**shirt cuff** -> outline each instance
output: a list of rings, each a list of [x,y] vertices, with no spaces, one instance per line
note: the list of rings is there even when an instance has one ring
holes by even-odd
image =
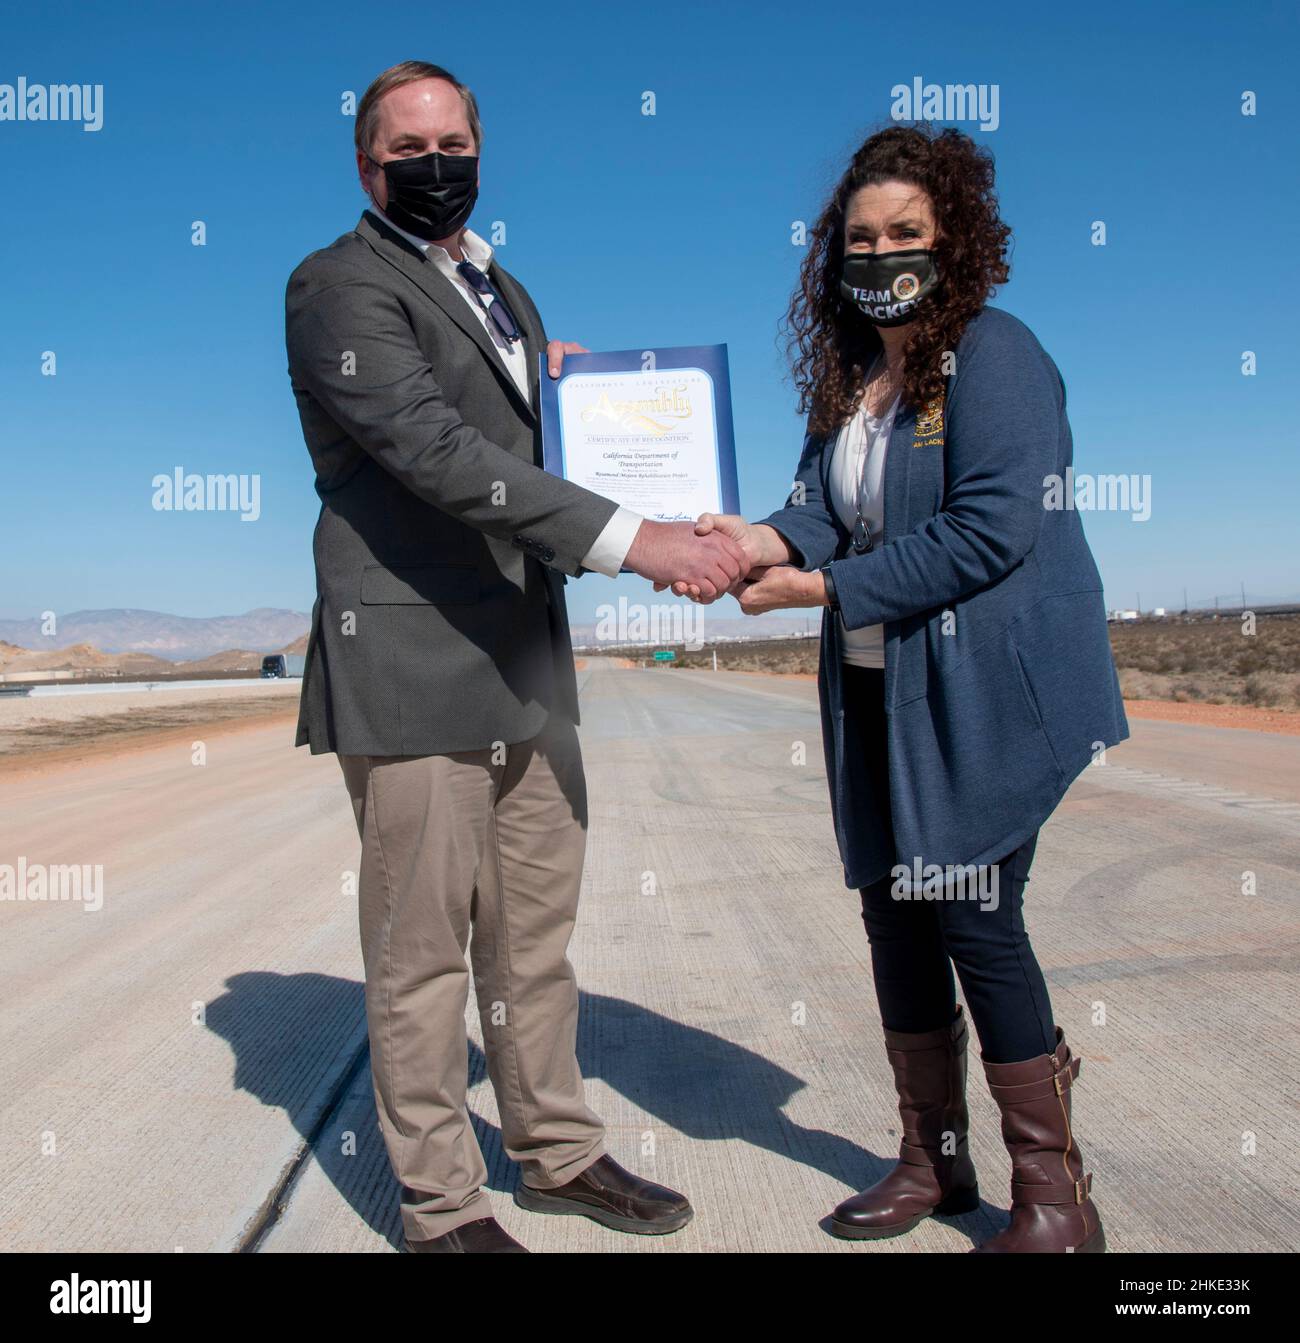
[[[612,516],[581,561],[582,567],[614,578],[618,575],[643,519],[641,515],[620,506]]]

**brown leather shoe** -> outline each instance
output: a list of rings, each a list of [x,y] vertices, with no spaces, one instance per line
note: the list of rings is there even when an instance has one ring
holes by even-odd
[[[831,1215],[830,1230],[839,1237],[854,1239],[890,1238],[909,1231],[928,1215],[970,1212],[979,1206],[977,1178],[966,1146],[969,1122],[965,1096],[968,1034],[965,1015],[960,1005],[950,1027],[926,1033],[883,1032],[898,1094],[902,1133],[898,1163],[877,1184],[841,1203]]]
[[[533,1212],[587,1216],[609,1228],[634,1234],[663,1234],[679,1230],[691,1220],[694,1211],[685,1197],[665,1187],[642,1179],[624,1169],[608,1155],[603,1156],[566,1184],[553,1189],[539,1190],[520,1182],[515,1191],[515,1203]]]
[[[527,1249],[508,1234],[493,1217],[488,1217],[468,1222],[440,1236],[424,1240],[406,1239],[407,1251],[414,1253],[528,1253]]]
[[[1057,1026],[1055,1052],[1011,1064],[983,1063],[991,1092],[1001,1111],[1002,1133],[1012,1161],[1011,1224],[975,1251],[989,1253],[1042,1252],[1104,1252],[1105,1240],[1100,1217],[1090,1198],[1092,1175],[1084,1172],[1082,1155],[1071,1128],[1071,1090],[1080,1068]]]

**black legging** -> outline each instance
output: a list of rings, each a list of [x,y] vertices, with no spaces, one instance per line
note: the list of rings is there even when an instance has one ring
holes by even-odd
[[[950,1024],[956,1009],[954,966],[986,1061],[1000,1063],[1021,1061],[1055,1049],[1055,1030],[1048,990],[1023,925],[1022,898],[1037,841],[1037,833],[997,865],[996,899],[895,899],[892,874],[861,890],[863,917],[871,947],[873,975],[884,1027],[901,1032],[927,1032]],[[847,749],[862,750],[871,772],[873,791],[882,809],[885,833],[890,833],[885,722],[883,703],[883,671],[843,666],[846,697]]]

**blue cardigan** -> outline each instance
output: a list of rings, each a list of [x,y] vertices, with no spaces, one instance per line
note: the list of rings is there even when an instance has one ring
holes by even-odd
[[[1070,783],[1101,749],[1126,739],[1128,728],[1108,639],[1102,585],[1076,510],[1045,508],[1046,478],[1072,465],[1072,445],[1060,372],[1029,329],[1005,311],[987,306],[971,321],[957,346],[954,371],[947,380],[942,443],[906,405],[896,415],[885,464],[883,545],[857,556],[829,500],[828,470],[836,436],[806,435],[790,500],[765,520],[790,542],[793,563],[805,571],[830,565],[847,629],[884,623],[889,789],[893,820],[893,850],[860,812],[873,802],[865,763],[846,755],[840,633],[829,611],[823,614],[819,680],[825,754],[836,832],[848,887],[861,887],[886,875],[894,865],[995,863],[1030,837],[1054,810]]]

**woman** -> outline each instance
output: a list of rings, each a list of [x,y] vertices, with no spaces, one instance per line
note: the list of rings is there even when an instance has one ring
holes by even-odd
[[[1012,1162],[1012,1221],[980,1251],[1102,1251],[1105,1239],[1070,1118],[1071,1084],[1078,1074],[1023,927],[1021,903],[1039,829],[1093,754],[1129,735],[1106,631],[1102,586],[1076,510],[1048,506],[1073,457],[1058,369],[1021,321],[985,303],[1007,276],[1010,231],[998,216],[991,158],[960,131],[890,127],[861,146],[817,223],[788,316],[795,375],[809,423],[793,491],[785,507],[758,524],[707,514],[696,530],[722,529],[742,544],[756,569],[737,594],[746,613],[825,606],[819,679],[828,780],[846,884],[859,889],[903,1130],[899,1161],[880,1182],[834,1209],[832,1229],[853,1239],[898,1236],[932,1213],[969,1212],[979,1204],[975,1172],[967,1151],[966,1024],[954,992],[956,966]]]

